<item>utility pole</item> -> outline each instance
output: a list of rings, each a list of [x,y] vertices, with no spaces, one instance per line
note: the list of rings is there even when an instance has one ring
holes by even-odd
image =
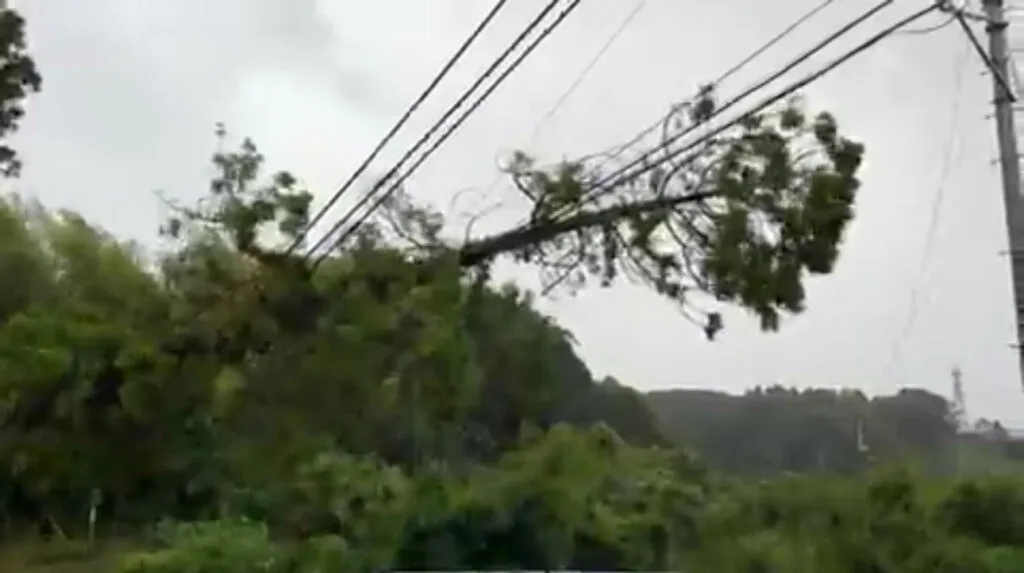
[[[1020,163],[1013,105],[1016,99],[1015,94],[1008,90],[1010,74],[1009,52],[1007,36],[1007,24],[1004,0],[981,0],[986,21],[986,31],[989,41],[989,55],[992,77],[1000,165],[1002,177],[1006,224],[1008,235],[1017,336],[1012,345],[1018,354],[1019,365],[1024,383],[1024,300],[1024,199],[1022,193]]]
[[[954,446],[950,453],[950,459],[951,469],[954,475],[960,475],[964,466],[962,458],[960,444],[961,436],[969,427],[966,410],[966,402],[963,385],[962,370],[955,364],[951,370],[953,394],[953,399],[951,412],[955,426]]]
[[[961,431],[969,427],[969,422],[967,417],[966,400],[963,385],[963,378],[962,371],[959,366],[954,365],[951,371],[953,394],[953,409],[952,413],[956,420],[957,426],[957,430]]]

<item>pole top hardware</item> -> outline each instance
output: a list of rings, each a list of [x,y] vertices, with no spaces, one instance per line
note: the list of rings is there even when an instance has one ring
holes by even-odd
[[[983,14],[966,10],[966,2],[964,2],[965,6],[955,6],[952,0],[935,0],[935,4],[940,11],[950,14],[960,16],[966,19],[982,22],[986,24],[998,24],[997,22],[993,22]],[[982,0],[982,3],[998,2],[1001,0]]]

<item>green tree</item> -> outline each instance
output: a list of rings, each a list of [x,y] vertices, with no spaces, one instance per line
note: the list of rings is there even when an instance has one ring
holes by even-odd
[[[804,303],[803,274],[832,272],[859,185],[857,175],[864,147],[840,134],[835,118],[824,112],[809,120],[800,104],[794,101],[779,109],[747,116],[738,128],[701,145],[684,160],[605,183],[601,168],[573,162],[550,169],[539,168],[523,154],[508,169],[520,190],[535,203],[528,223],[457,247],[460,264],[472,267],[502,255],[555,268],[558,281],[570,276],[577,285],[590,276],[607,285],[621,275],[638,280],[684,306],[700,291],[719,301],[734,302],[756,313],[765,329],[778,329],[781,313],[801,311]],[[721,325],[719,314],[711,312],[706,329],[711,338]]]
[[[14,10],[7,8],[0,10],[0,140],[4,140],[16,131],[24,115],[24,102],[28,95],[41,89],[42,78],[27,50],[24,19]],[[14,149],[6,144],[0,144],[0,172],[5,176],[17,176],[21,168],[21,163]]]

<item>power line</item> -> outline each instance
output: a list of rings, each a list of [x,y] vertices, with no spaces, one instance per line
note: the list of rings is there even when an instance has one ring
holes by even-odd
[[[741,70],[798,29],[801,26],[836,1],[834,0],[825,0],[801,16],[737,63],[723,72],[707,85],[717,86]],[[656,131],[675,115],[680,106],[686,104],[674,104],[671,111],[641,131],[628,141],[601,152],[593,153],[583,157],[579,161],[601,156],[614,157],[620,154]]]
[[[883,35],[876,35],[869,42],[861,45],[856,52],[851,52],[822,71],[818,74],[813,74],[793,87],[783,90],[782,94],[768,99],[735,120],[711,131],[683,149],[670,152],[656,162],[649,162],[652,156],[663,151],[670,145],[703,126],[712,119],[761,90],[798,66],[885,8],[892,4],[894,0],[883,0],[767,77],[716,108],[707,121],[693,124],[670,137],[657,147],[645,152],[621,168],[602,178],[591,187],[591,194],[598,194],[615,187],[655,168],[660,165],[706,141],[738,123],[743,117],[748,116],[784,98],[830,71],[847,60],[872,46],[894,32],[899,28],[886,29]],[[930,6],[908,21],[913,21],[936,9],[936,6]],[[640,170],[634,173],[629,172],[639,166]]]
[[[946,20],[937,24],[917,29],[905,30],[898,33],[901,35],[925,35],[930,34],[946,27],[956,21],[957,17],[957,13],[951,13]]]
[[[626,16],[620,24],[612,33],[566,89],[536,124],[528,139],[528,147],[534,144],[540,133],[549,120],[554,117],[573,95],[625,31],[633,22],[647,4],[648,0],[641,0]],[[499,172],[484,191],[485,196],[492,192],[502,178],[502,173]]]
[[[324,206],[319,210],[285,251],[286,255],[290,254],[305,240],[312,229],[326,214],[365,171],[382,150],[386,144],[390,142],[411,116],[433,92],[470,47],[490,24],[500,11],[506,5],[508,0],[498,0],[489,12],[457,49],[431,81],[421,94],[416,98],[390,130],[339,189],[332,195]]]
[[[964,50],[957,66],[958,70],[950,112],[950,122],[944,145],[938,185],[932,198],[928,225],[926,229],[924,248],[919,264],[917,276],[910,294],[907,316],[902,329],[894,342],[884,373],[887,378],[899,360],[906,340],[912,331],[918,315],[918,306],[924,278],[930,262],[934,243],[938,228],[947,187],[947,182],[952,166],[963,152],[963,147],[955,148],[956,138],[959,131],[959,112],[963,94],[964,80],[967,71],[966,58],[968,51]]]
[[[512,42],[473,83],[445,112],[405,153],[379,181],[348,211],[307,251],[304,257],[308,258],[329,241],[332,235],[353,217],[356,211],[368,203],[373,196],[389,179],[395,175],[405,162],[409,160],[429,139],[466,101],[480,86],[483,82],[497,70],[512,53],[558,4],[560,0],[549,0],[548,4],[535,16]]]
[[[572,0],[549,26],[543,30],[509,66],[498,77],[480,96],[434,143],[408,170],[394,181],[391,185],[370,207],[361,218],[356,221],[333,242],[332,248],[341,244],[359,228],[401,185],[408,178],[467,120],[521,64],[580,4],[582,0]],[[345,218],[337,222],[325,236],[326,239],[344,226]],[[319,266],[330,253],[329,249],[322,252],[314,261],[313,268]],[[391,178],[388,174],[381,182],[386,182]]]
[[[721,83],[739,71],[745,66],[791,34],[804,23],[809,20],[834,2],[836,0],[825,0],[796,20],[767,42],[731,68],[722,73],[712,84],[716,85]]]
[[[929,6],[889,26],[845,54],[772,96],[762,101],[746,112],[679,149],[668,152],[663,158],[651,163],[646,163],[646,159],[696,129],[696,126],[675,134],[660,146],[645,153],[641,157],[599,181],[593,186],[596,191],[608,190],[652,170],[678,156],[706,142],[715,136],[738,124],[745,118],[789,96],[817,80],[884,39],[895,34],[902,28],[936,10],[939,6]],[[758,90],[794,67],[798,63],[834,40],[881,8],[891,3],[893,0],[886,0],[874,8],[787,66],[783,70],[717,108],[712,117]],[[638,165],[642,168],[635,173],[625,174],[628,170]]]

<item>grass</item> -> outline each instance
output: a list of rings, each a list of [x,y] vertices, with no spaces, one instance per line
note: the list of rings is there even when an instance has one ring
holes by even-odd
[[[95,544],[89,545],[83,541],[67,540],[44,541],[36,539],[6,540],[0,544],[0,572],[7,573],[114,573],[121,557],[138,547],[137,543],[122,539],[111,539],[97,540]]]

